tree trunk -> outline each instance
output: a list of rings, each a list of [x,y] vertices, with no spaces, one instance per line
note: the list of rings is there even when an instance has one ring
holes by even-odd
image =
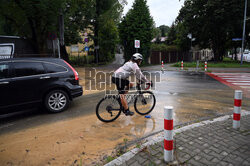
[[[60,48],[61,58],[68,62],[69,62],[69,56],[66,50],[66,46],[64,45],[60,45]]]

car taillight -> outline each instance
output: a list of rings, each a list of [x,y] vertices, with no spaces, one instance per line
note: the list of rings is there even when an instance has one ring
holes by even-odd
[[[78,74],[76,70],[68,63],[65,61],[64,61],[72,70],[74,74],[75,78],[75,80],[79,80]]]

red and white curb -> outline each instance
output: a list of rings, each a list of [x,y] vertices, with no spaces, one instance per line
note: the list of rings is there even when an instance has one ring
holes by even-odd
[[[150,146],[163,141],[164,139],[164,132],[162,132],[156,136],[152,136],[146,139],[148,141],[139,148],[135,148],[119,157],[112,161],[106,164],[105,166],[109,166],[120,165],[124,163],[133,157],[143,149],[146,147]],[[227,120],[234,117],[231,115],[228,115],[221,117],[213,119],[214,120],[208,120],[182,127],[173,131],[173,135],[175,135],[175,133],[180,133],[194,128],[203,126],[209,124],[213,123]],[[250,115],[250,111],[246,111],[242,110],[241,115],[242,116]]]

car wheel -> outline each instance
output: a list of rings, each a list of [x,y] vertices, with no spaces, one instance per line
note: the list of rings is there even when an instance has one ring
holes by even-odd
[[[69,103],[69,98],[66,92],[61,90],[54,90],[50,92],[46,95],[45,99],[44,103],[45,101],[45,106],[49,112],[56,113],[58,113],[63,111],[68,107]]]

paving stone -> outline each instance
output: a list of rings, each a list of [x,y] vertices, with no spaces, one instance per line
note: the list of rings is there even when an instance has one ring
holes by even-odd
[[[136,162],[137,162],[134,156],[133,158],[126,162],[127,165],[131,165]]]
[[[229,163],[222,161],[221,160],[218,164],[218,165],[223,166],[228,166],[229,164]]]
[[[217,163],[221,160],[216,159],[218,158],[214,158],[211,160],[213,163]]]
[[[193,159],[189,160],[187,163],[187,165],[194,166],[194,165],[197,166],[203,165],[201,163]]]
[[[243,161],[242,165],[245,166],[249,166],[250,165],[250,161],[249,163],[246,159],[245,161]]]
[[[205,165],[211,165],[211,162],[204,158],[203,158],[199,160],[199,162]]]
[[[222,154],[220,155],[227,156],[228,154],[228,153],[224,151],[220,153]]]
[[[195,156],[194,158],[196,161],[201,159],[201,156],[197,156],[199,155]]]
[[[205,152],[207,154],[212,151],[209,149],[204,149],[203,152]]]
[[[136,155],[136,161],[140,162],[138,163],[141,164],[143,163],[148,159],[144,158],[143,158],[138,155],[137,157]]]

